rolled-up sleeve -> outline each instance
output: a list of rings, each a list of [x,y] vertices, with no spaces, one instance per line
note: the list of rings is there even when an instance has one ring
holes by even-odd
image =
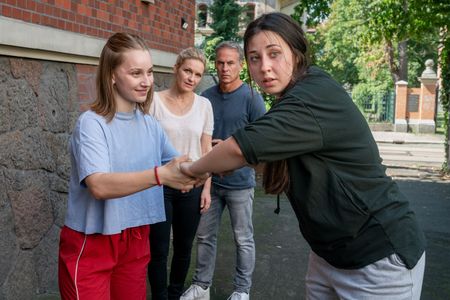
[[[256,164],[260,162],[267,162],[281,160],[300,155],[319,151],[323,146],[322,130],[312,111],[299,98],[291,97],[284,99],[269,110],[265,115],[241,129],[236,131],[233,135],[241,150],[246,160],[250,164]]]

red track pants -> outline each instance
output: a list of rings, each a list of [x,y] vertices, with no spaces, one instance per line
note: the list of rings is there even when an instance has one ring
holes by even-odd
[[[87,235],[64,226],[60,235],[59,260],[59,274],[58,274],[60,293],[63,300],[120,300],[131,299],[146,300],[146,286],[147,266],[150,260],[150,252],[149,237],[150,227],[146,225],[138,227],[125,229],[121,233],[112,235],[92,234]]]

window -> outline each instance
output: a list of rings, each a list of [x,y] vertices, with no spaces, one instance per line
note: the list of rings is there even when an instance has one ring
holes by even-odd
[[[245,5],[243,11],[243,22],[245,25],[246,26],[252,21],[255,19],[255,4],[253,3],[249,3]]]
[[[200,4],[199,6],[198,4],[197,21],[197,26],[200,27],[205,27],[207,23],[207,5],[205,4]]]

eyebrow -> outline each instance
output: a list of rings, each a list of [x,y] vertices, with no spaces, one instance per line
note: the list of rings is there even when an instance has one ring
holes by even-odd
[[[269,49],[275,47],[281,48],[279,47],[282,47],[278,44],[270,44],[266,46],[265,49]],[[248,51],[248,53],[255,53],[258,51],[256,50],[252,50]]]

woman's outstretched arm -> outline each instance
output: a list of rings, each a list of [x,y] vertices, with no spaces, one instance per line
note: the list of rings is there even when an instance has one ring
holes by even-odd
[[[206,173],[214,173],[219,174],[234,170],[247,165],[245,159],[239,146],[234,138],[230,137],[224,141],[214,146],[212,150],[198,160],[192,163],[182,163],[181,166],[182,171],[187,175],[193,177],[200,177],[205,176]]]

